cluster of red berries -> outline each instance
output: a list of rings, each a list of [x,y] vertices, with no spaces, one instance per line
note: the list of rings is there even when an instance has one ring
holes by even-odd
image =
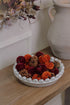
[[[25,56],[21,56],[17,57],[16,61],[17,63],[16,67],[17,71],[22,75],[20,76],[26,76],[27,78],[30,77],[33,79],[38,79],[38,80],[42,79],[46,80],[44,79],[51,78],[53,76],[57,75],[59,72],[59,68],[60,64],[57,63],[59,62],[51,62],[50,60],[50,56],[47,54],[45,54],[41,52],[37,52],[34,56],[29,55],[31,54],[26,54]]]

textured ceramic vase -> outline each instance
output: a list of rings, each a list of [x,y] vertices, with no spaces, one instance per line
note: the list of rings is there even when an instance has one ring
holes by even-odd
[[[52,22],[52,23],[49,29],[47,37],[49,44],[49,45],[51,48],[54,55],[60,58],[65,59],[70,59],[70,4],[69,4],[66,2],[59,2],[59,0],[58,1],[57,3],[57,0],[54,0],[54,7],[50,7],[48,11],[49,16]],[[56,14],[54,17],[52,14],[52,9],[55,9],[56,10]]]

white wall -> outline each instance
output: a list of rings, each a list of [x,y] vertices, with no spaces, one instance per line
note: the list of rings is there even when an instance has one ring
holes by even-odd
[[[48,28],[50,23],[49,18],[47,14],[47,9],[44,9],[40,11],[37,18],[38,22],[37,20],[34,24],[31,24],[32,36],[32,52],[35,52],[42,49],[46,48],[48,46],[47,37],[46,39]]]
[[[45,48],[48,46],[47,37],[46,39],[48,30],[50,23],[50,21],[48,15],[48,7],[52,5],[53,5],[52,0],[41,0],[42,6],[41,4],[42,8],[38,14],[37,17],[37,21],[33,24],[31,24],[32,36],[32,52],[35,52]],[[38,1],[38,3],[39,3],[39,2]]]

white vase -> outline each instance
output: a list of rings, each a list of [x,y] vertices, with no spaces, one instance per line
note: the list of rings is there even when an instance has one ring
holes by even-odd
[[[68,4],[68,3],[64,1],[54,0],[54,7],[50,7],[48,11],[49,16],[52,22],[52,23],[49,29],[47,37],[48,41],[54,55],[60,58],[65,59],[70,59],[70,4]],[[55,18],[52,14],[52,9],[54,9],[55,7],[56,13]]]

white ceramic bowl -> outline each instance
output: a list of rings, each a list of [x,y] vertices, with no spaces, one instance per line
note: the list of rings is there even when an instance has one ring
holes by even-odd
[[[64,66],[62,62],[60,62],[62,61],[56,58],[52,57],[51,56],[51,60],[50,61],[54,62],[54,60],[60,63],[59,74],[58,74],[50,79],[49,78],[45,80],[42,79],[38,81],[37,79],[32,80],[32,78],[26,78],[25,76],[23,77],[21,76],[15,67],[16,66],[16,62],[13,67],[13,71],[15,76],[16,77],[23,83],[29,86],[38,87],[45,87],[53,84],[56,83],[57,80],[61,78],[64,72]]]

